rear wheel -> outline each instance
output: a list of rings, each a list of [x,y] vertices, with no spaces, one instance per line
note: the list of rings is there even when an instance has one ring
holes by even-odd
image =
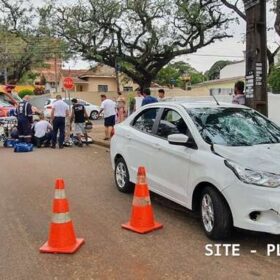
[[[116,185],[119,191],[124,193],[128,193],[132,192],[134,188],[134,184],[130,182],[128,169],[126,164],[123,158],[122,159],[121,157],[116,160],[115,169],[115,179]]]
[[[200,205],[201,221],[205,232],[208,237],[213,240],[224,239],[228,238],[232,232],[233,224],[231,212],[225,200],[219,192],[212,187],[206,187],[202,192],[201,196]]]
[[[93,120],[97,120],[98,118],[98,112],[96,111],[92,111],[90,115],[90,118]]]

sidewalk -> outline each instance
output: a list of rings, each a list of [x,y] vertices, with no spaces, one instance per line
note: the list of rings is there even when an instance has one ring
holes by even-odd
[[[93,127],[91,131],[89,132],[89,136],[91,136],[93,138],[94,144],[102,146],[108,148],[110,147],[110,141],[106,140],[103,140],[105,136],[104,131],[104,125],[93,125]]]

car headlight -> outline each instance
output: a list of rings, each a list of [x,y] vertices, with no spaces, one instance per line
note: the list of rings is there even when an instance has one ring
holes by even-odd
[[[225,165],[230,168],[241,181],[248,184],[252,184],[260,186],[267,187],[275,188],[279,186],[280,186],[280,174],[269,173],[269,172],[258,171],[243,167],[231,161],[227,160],[225,160]]]

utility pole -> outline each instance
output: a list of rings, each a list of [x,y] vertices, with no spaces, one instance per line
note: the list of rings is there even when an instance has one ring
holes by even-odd
[[[267,52],[266,54],[267,46],[266,23],[266,0],[243,0],[245,9],[247,22],[246,39],[246,86],[245,90],[246,98],[246,105],[255,109],[266,116],[268,115],[267,85]]]

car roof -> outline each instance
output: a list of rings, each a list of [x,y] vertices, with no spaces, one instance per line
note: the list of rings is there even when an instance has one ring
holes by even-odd
[[[247,107],[242,105],[230,103],[223,102],[219,102],[218,105],[214,100],[212,101],[197,101],[193,99],[188,99],[190,100],[183,99],[185,100],[175,100],[167,101],[156,103],[156,104],[163,105],[172,105],[170,106],[178,105],[182,106],[187,109],[192,108],[217,108],[221,107],[234,108],[247,108]],[[154,104],[155,106],[155,103],[153,103]]]

